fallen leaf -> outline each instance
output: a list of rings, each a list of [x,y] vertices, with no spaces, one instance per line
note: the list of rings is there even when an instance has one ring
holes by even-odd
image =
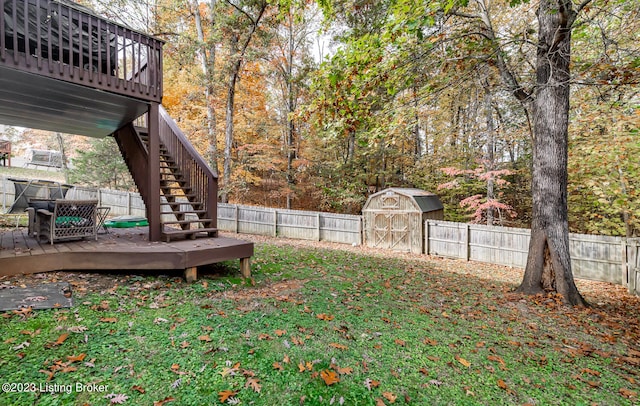
[[[33,314],[33,310],[31,306],[25,308],[21,308],[18,310],[14,310],[13,313],[21,316],[26,318],[28,316]]]
[[[407,344],[406,343],[404,340],[398,339],[396,339],[394,340],[395,344],[396,344],[403,347]]]
[[[424,339],[423,342],[425,344],[433,346],[435,346],[439,343],[436,340],[432,339],[431,339],[427,337],[427,338]]]
[[[316,317],[321,320],[330,321],[334,319],[334,317],[333,315],[329,315],[322,313],[320,315],[319,313]]]
[[[336,343],[330,343],[329,346],[335,348],[342,350],[347,350],[348,348],[347,346],[342,344]]]
[[[128,396],[124,394],[118,394],[110,393],[112,394],[105,395],[104,398],[110,399],[110,403],[113,404],[123,404],[128,400]]]
[[[339,382],[340,380],[338,376],[335,371],[329,370],[325,370],[320,373],[321,377],[325,383],[329,386]]]
[[[154,401],[153,406],[164,406],[165,403],[167,403],[175,401],[175,398],[171,397],[166,397],[165,399],[158,401]]]
[[[368,378],[364,380],[364,385],[368,390],[372,390],[372,388],[377,388],[380,384],[380,382],[369,378]]]
[[[493,355],[489,355],[487,358],[492,361],[498,362],[503,367],[505,366],[505,362],[501,357]]]
[[[624,397],[629,399],[636,398],[638,395],[637,391],[630,390],[625,388],[620,388],[619,391],[620,394]]]
[[[285,333],[286,335],[286,330],[275,330],[275,332],[273,332],[277,335],[276,336],[280,337],[284,335]]]
[[[602,374],[598,371],[593,370],[588,368],[584,368],[580,371],[583,373],[586,373],[597,377],[601,375]]]
[[[393,403],[396,401],[397,397],[397,396],[390,392],[383,392],[382,395],[385,398],[391,403]]]
[[[376,406],[386,406],[385,402],[380,398],[376,398]]]
[[[102,322],[109,323],[115,323],[117,322],[117,318],[113,317],[106,317],[104,318],[100,318],[101,323]]]
[[[67,339],[69,334],[67,333],[62,333],[53,344],[54,345],[59,345],[63,344],[66,339]]]
[[[468,368],[471,366],[471,363],[465,359],[458,356],[455,356],[455,358],[459,363]]]
[[[274,362],[273,364],[273,368],[280,371],[283,371],[284,369],[280,363],[278,362]]]
[[[245,384],[245,388],[251,387],[255,392],[259,393],[261,390],[261,384],[259,384],[259,379],[255,378],[252,377],[252,378],[247,379],[247,381]]]
[[[135,385],[130,389],[137,391],[142,394],[146,393],[145,392],[145,389],[140,386],[136,385]],[[155,402],[154,403],[155,405]]]
[[[341,375],[348,375],[352,373],[353,373],[353,368],[349,367],[342,368],[338,367],[337,366],[336,371]]]
[[[225,390],[218,393],[220,402],[223,403],[224,403],[230,398],[234,396],[238,393],[237,391]]]
[[[212,340],[209,335],[202,335],[197,338],[201,341],[210,342],[212,341]]]
[[[501,379],[500,378],[497,382],[498,387],[499,387],[504,390],[506,390],[508,389],[508,385]]]

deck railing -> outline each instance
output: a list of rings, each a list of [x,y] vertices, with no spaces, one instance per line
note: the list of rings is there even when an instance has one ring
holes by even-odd
[[[83,7],[50,0],[0,0],[2,15],[0,19],[0,66],[17,69],[111,92],[150,101],[160,102],[162,95],[162,41],[123,26],[98,17]]]
[[[203,210],[207,211],[206,217],[213,220],[211,227],[216,227],[217,211],[217,177],[213,172],[199,153],[198,153],[162,106],[160,106],[159,111],[160,122],[159,127],[160,141],[166,148],[176,164],[194,195],[193,201],[198,201],[203,203]]]

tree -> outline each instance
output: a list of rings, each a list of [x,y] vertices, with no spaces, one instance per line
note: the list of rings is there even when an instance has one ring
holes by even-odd
[[[536,67],[536,88],[532,104],[534,133],[534,146],[532,186],[533,205],[530,246],[523,281],[516,291],[528,294],[551,291],[561,294],[566,302],[573,305],[586,305],[574,282],[570,261],[567,199],[568,132],[569,118],[571,44],[571,33],[578,14],[591,0],[587,0],[575,9],[570,0],[541,0],[537,11],[538,23],[538,37]]]
[[[261,23],[269,4],[266,0],[257,0],[241,1],[237,4],[230,0],[225,0],[233,9],[228,22],[228,56],[229,62],[227,70],[228,77],[225,116],[225,144],[223,162],[223,189],[221,195],[222,202],[228,202],[228,192],[231,179],[231,166],[234,135],[234,114],[236,87],[246,55],[252,40]]]
[[[135,186],[116,143],[113,138],[109,137],[98,139],[92,139],[89,148],[85,150],[76,150],[77,157],[72,160],[73,168],[69,174],[70,183],[90,186],[100,188],[107,188],[119,190],[133,190]]]
[[[212,39],[216,37],[216,17],[218,0],[210,0],[209,11],[211,17],[209,21],[209,32],[213,38],[206,38],[199,0],[191,0],[190,5],[194,19],[198,43],[197,53],[200,63],[203,75],[204,98],[206,105],[206,121],[208,145],[207,154],[209,163],[216,173],[218,172],[218,162],[217,143],[215,102],[213,99],[215,94],[216,72],[216,42]]]
[[[282,128],[283,138],[282,147],[286,161],[286,186],[282,188],[286,200],[285,207],[290,210],[295,196],[296,172],[295,161],[299,158],[300,132],[299,124],[300,120],[296,118],[296,112],[307,91],[307,79],[315,64],[310,57],[310,45],[316,18],[315,13],[310,12],[309,1],[302,1],[282,5],[280,12],[280,24],[275,28],[270,48],[272,52],[267,56],[269,60],[269,74],[272,90],[272,98],[279,124]]]

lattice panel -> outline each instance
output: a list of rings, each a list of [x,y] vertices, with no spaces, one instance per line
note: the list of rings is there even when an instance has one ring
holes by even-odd
[[[96,204],[84,203],[86,204],[58,204],[55,209],[54,219],[55,223],[54,235],[54,239],[62,239],[89,236],[94,236],[96,231]]]

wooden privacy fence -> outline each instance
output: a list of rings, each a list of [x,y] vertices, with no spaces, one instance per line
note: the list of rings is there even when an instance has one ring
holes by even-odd
[[[482,225],[428,220],[425,224],[425,254],[477,261],[522,268],[526,266],[530,236],[530,229],[494,227]],[[617,237],[577,234],[571,233],[569,240],[573,274],[578,278],[615,283],[627,286],[629,279],[630,257],[632,249],[625,238]]]
[[[146,216],[145,206],[139,193],[113,190],[79,187],[76,186],[68,191],[66,197],[67,199],[84,200],[98,200],[98,206],[106,206],[111,208],[109,215],[115,217],[125,215]]]
[[[219,230],[241,233],[286,237],[287,238],[334,242],[361,245],[362,241],[362,216],[305,211],[267,208],[218,203],[218,226]]]
[[[218,228],[223,231],[342,243],[363,245],[363,225],[362,216],[268,208],[218,203]],[[427,220],[424,224],[424,254],[463,259],[521,268],[525,268],[530,237],[530,229],[496,227],[474,224],[458,223],[435,220]],[[607,282],[627,286],[630,293],[640,295],[640,239],[578,234],[571,233],[570,238],[570,249],[573,273],[578,278]],[[94,199],[99,201],[99,205],[111,207],[110,216],[130,215],[145,216],[145,208],[139,193],[90,188],[74,187],[67,192],[67,198],[83,200]],[[13,182],[3,177],[0,187],[2,205],[5,210],[14,200]]]

